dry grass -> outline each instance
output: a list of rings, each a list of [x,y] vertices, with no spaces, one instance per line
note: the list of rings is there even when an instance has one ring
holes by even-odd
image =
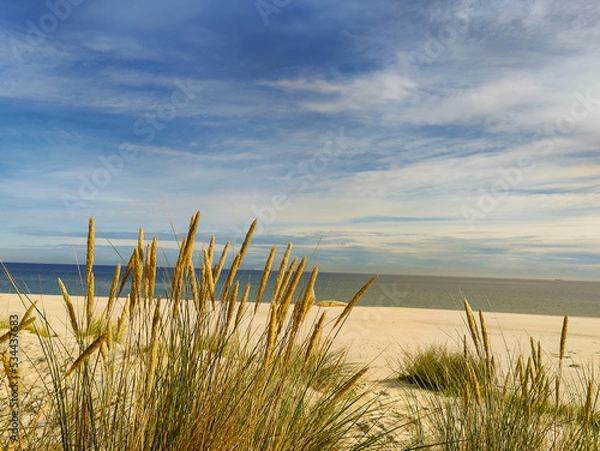
[[[559,348],[559,368],[554,372],[543,364],[541,343],[531,339],[531,355],[512,358],[513,363],[505,374],[501,374],[490,346],[483,313],[479,312],[479,324],[465,299],[466,322],[471,336],[472,351],[465,338],[464,352],[450,352],[444,347],[432,347],[409,356],[402,364],[401,379],[451,395],[446,397],[431,396],[425,410],[415,403],[415,446],[444,451],[597,451],[600,447],[600,416],[598,412],[599,388],[593,377],[581,376],[580,391],[571,384],[566,386],[567,393],[562,393],[562,362],[564,358],[567,335],[568,316],[564,318]]]
[[[0,414],[0,449],[55,450],[212,450],[342,450],[383,449],[386,432],[356,436],[353,430],[362,416],[374,413],[375,406],[356,385],[368,369],[349,367],[343,354],[332,352],[328,334],[333,334],[372,281],[352,300],[335,320],[336,327],[325,333],[324,315],[314,324],[304,324],[314,300],[313,286],[318,272],[314,268],[308,286],[298,286],[307,259],[290,261],[291,246],[285,251],[277,276],[277,287],[270,303],[269,321],[261,327],[247,307],[249,287],[241,288],[236,275],[252,238],[253,224],[227,275],[221,293],[215,293],[229,247],[225,248],[218,263],[214,264],[214,237],[197,267],[193,264],[195,236],[200,214],[192,216],[187,237],[183,241],[165,298],[154,298],[157,243],[145,245],[143,229],[123,275],[117,267],[106,310],[99,312],[94,291],[94,220],[89,220],[83,312],[77,312],[63,283],[59,282],[70,325],[68,337],[56,337],[42,310],[32,306],[49,335],[37,335],[46,359],[31,363],[40,380],[23,388],[22,411],[36,412],[21,423],[20,442],[16,449],[6,445],[7,416]],[[256,302],[260,302],[275,256],[274,247],[268,257]],[[121,297],[129,281],[129,295]],[[23,327],[31,325],[27,316]],[[2,412],[9,406],[0,404]]]

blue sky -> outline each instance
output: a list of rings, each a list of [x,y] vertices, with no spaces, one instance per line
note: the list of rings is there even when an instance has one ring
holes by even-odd
[[[157,234],[166,253],[177,245],[170,225],[183,232],[193,212],[202,211],[199,250],[213,233],[221,246],[227,239],[238,245],[248,224],[258,216],[259,227],[246,264],[260,268],[271,245],[293,241],[298,255],[309,254],[322,270],[390,273],[600,279],[600,47],[600,6],[594,1],[411,1],[245,0],[241,1],[163,0],[27,0],[4,5],[0,23],[0,259],[4,261],[71,262],[82,257],[88,218],[94,215],[97,226],[97,263],[113,263],[119,259],[104,236],[118,249],[130,249],[141,225],[149,238]]]

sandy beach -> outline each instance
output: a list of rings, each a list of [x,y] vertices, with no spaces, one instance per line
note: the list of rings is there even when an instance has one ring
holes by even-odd
[[[431,393],[398,381],[398,364],[405,351],[416,350],[434,344],[444,344],[458,350],[462,347],[462,338],[468,331],[464,313],[460,311],[382,307],[363,307],[357,306],[351,313],[333,344],[347,350],[349,359],[359,365],[368,365],[370,369],[360,384],[389,412],[377,421],[382,427],[393,429],[400,420],[410,418],[409,403],[426,401]],[[485,312],[485,319],[492,348],[499,361],[501,369],[513,357],[520,354],[527,356],[530,352],[530,336],[541,343],[545,364],[551,367],[558,365],[558,352],[563,318],[558,316],[529,315]],[[581,380],[581,372],[597,367],[600,357],[600,318],[585,318],[571,317],[569,321],[569,329],[563,373],[566,378],[573,377],[574,381]],[[57,333],[65,332],[68,337],[68,318],[61,296],[43,295],[31,295],[27,301],[36,301]],[[26,359],[21,367],[24,381],[33,380],[36,376],[30,362],[41,362],[44,358],[36,336],[26,331],[20,333],[19,344]],[[5,320],[14,313],[21,318],[27,308],[18,296],[13,294],[0,294],[0,320]],[[325,308],[331,325],[344,307],[312,307],[306,324],[311,325]],[[259,307],[254,323],[259,331],[267,320],[269,305],[263,302]],[[95,311],[100,314],[107,303],[105,298],[96,299]],[[78,311],[83,311],[83,298],[73,297],[72,301]],[[397,437],[401,441],[407,439],[402,430]]]
[[[389,307],[364,307],[356,306],[336,339],[335,344],[347,348],[351,360],[370,365],[372,377],[377,378],[390,377],[390,364],[402,355],[403,350],[412,350],[425,347],[430,344],[445,344],[458,347],[462,345],[462,337],[468,333],[464,313],[459,311]],[[563,318],[558,316],[532,315],[484,312],[492,347],[497,354],[502,355],[521,353],[529,354],[530,337],[541,342],[547,365],[557,360],[561,329]],[[597,365],[600,360],[600,318],[570,317],[566,357],[569,363],[567,368],[576,369],[582,366]],[[58,331],[66,326],[68,319],[61,296],[51,295],[31,295],[30,299],[34,301],[45,311],[48,319]],[[23,315],[25,308],[16,294],[0,294],[0,319],[5,319],[11,314]],[[313,307],[310,312],[309,323],[324,309],[328,309],[328,319],[334,319],[341,311],[342,307]],[[258,323],[266,321],[268,304],[262,303],[258,311]],[[101,298],[95,302],[99,313],[104,306],[106,300]],[[75,308],[82,307],[82,298],[73,297]]]

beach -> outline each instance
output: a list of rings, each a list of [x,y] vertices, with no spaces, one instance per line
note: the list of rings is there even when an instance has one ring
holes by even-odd
[[[469,334],[464,312],[456,310],[444,310],[392,307],[366,307],[358,305],[352,311],[334,342],[336,346],[345,348],[351,361],[371,366],[371,379],[378,380],[392,377],[393,363],[402,356],[404,351],[418,350],[433,344],[444,344],[461,350],[463,337]],[[558,361],[558,354],[563,316],[483,312],[492,348],[498,355],[508,357],[520,354],[529,355],[530,337],[541,343],[546,364],[552,365]],[[583,367],[597,366],[600,361],[600,318],[580,317],[570,317],[565,358],[568,364],[563,368],[567,372],[574,372]],[[57,330],[66,330],[68,318],[62,297],[57,295],[29,295],[30,300],[38,302],[38,306],[46,312],[47,318]],[[11,314],[22,315],[27,309],[16,294],[0,294],[0,319],[6,319]],[[307,324],[312,324],[321,311],[327,310],[327,318],[333,320],[341,312],[342,307],[319,307],[313,306],[308,317]],[[269,304],[261,303],[257,312],[256,325],[266,323]],[[76,309],[83,310],[83,298],[71,297]],[[106,298],[97,298],[96,308],[99,313],[106,304]]]
[[[458,352],[462,351],[464,337],[470,334],[463,311],[389,307],[370,307],[356,306],[345,321],[334,341],[334,348],[346,350],[349,361],[359,367],[370,367],[359,385],[387,413],[377,419],[377,427],[392,430],[402,421],[410,421],[411,411],[415,404],[425,405],[431,400],[432,392],[398,381],[401,358],[408,352],[422,350],[432,345],[445,345]],[[530,338],[541,344],[544,366],[557,368],[563,317],[555,316],[484,312],[484,316],[490,344],[500,369],[506,370],[518,355],[530,356]],[[562,374],[566,380],[581,381],[582,375],[589,374],[598,364],[600,357],[600,318],[570,317]],[[22,318],[30,301],[34,301],[57,333],[70,338],[69,320],[62,297],[57,295],[30,295],[22,300],[16,294],[0,294],[0,320],[7,320],[11,314]],[[43,362],[44,356],[37,337],[26,330],[19,333],[21,364],[20,369],[23,381],[27,386],[37,385],[37,374],[33,366]],[[324,310],[331,328],[344,306],[330,307],[313,306],[309,311],[304,332],[308,333],[310,328]],[[260,303],[250,329],[260,332],[268,322],[269,303]],[[395,436],[399,444],[411,439],[407,428],[401,428]],[[94,310],[99,316],[106,306],[107,298],[96,298]],[[83,297],[71,297],[76,312],[84,311]],[[366,420],[360,426],[369,429],[375,424]],[[247,310],[246,321],[251,317],[251,304]],[[116,311],[122,311],[119,300]],[[39,311],[32,316],[40,316]]]

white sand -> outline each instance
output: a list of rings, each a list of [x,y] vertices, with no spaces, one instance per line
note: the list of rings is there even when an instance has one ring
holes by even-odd
[[[381,378],[388,376],[391,371],[386,363],[400,357],[403,349],[410,350],[436,343],[446,343],[452,346],[462,346],[462,336],[468,333],[463,312],[458,311],[389,307],[366,307],[356,306],[335,342],[348,348],[350,357],[359,362],[370,363],[376,377]],[[529,356],[529,337],[541,341],[547,363],[556,362],[563,318],[555,316],[494,313],[484,313],[492,347],[499,355],[513,354],[520,351]],[[567,365],[597,366],[600,359],[600,318],[570,317],[569,322],[569,332],[567,342]],[[46,312],[48,319],[58,331],[66,327],[68,320],[62,297],[54,295],[32,295],[30,300],[39,301],[38,305]],[[22,316],[26,308],[16,294],[0,294],[0,319],[7,319],[9,314],[16,313]],[[342,311],[342,307],[327,307],[329,319],[333,319]],[[268,304],[261,304],[259,311],[259,321],[265,321],[268,309]],[[72,297],[76,309],[83,310],[82,298]],[[314,318],[323,308],[312,307],[311,314]],[[105,300],[99,299],[97,307],[99,311],[104,306]]]
[[[404,350],[423,348],[430,344],[445,344],[461,349],[463,335],[468,334],[463,312],[456,311],[383,307],[359,307],[352,311],[335,342],[348,350],[349,357],[357,363],[367,364],[372,368],[360,385],[369,388],[382,406],[392,406],[384,418],[380,419],[378,424],[385,428],[394,428],[400,419],[407,418],[407,401],[411,394],[416,396],[411,399],[426,399],[423,391],[400,384],[395,379],[397,372],[397,363]],[[545,364],[556,367],[563,317],[553,316],[485,313],[485,319],[493,350],[505,367],[510,357],[522,353],[527,357],[530,353],[530,337],[541,341]],[[580,380],[582,369],[587,371],[597,367],[600,360],[600,318],[587,318],[571,317],[569,321],[566,359],[563,370],[564,376]],[[39,301],[38,306],[44,310],[48,319],[58,333],[67,332],[68,317],[61,296],[33,295],[30,300]],[[0,294],[0,320],[6,320],[11,313],[22,316],[26,309],[19,297],[12,294]],[[21,332],[20,346],[27,354],[29,360],[39,362],[43,357],[37,338],[27,332]],[[312,307],[307,323],[312,323],[323,310],[327,310],[327,318],[334,321],[344,307],[332,307],[322,308]],[[261,304],[257,319],[259,325],[266,323],[269,304]],[[83,298],[72,297],[72,301],[79,312],[83,311]],[[99,314],[105,305],[106,299],[98,299],[96,308]],[[30,366],[26,364],[21,369],[26,374]]]

